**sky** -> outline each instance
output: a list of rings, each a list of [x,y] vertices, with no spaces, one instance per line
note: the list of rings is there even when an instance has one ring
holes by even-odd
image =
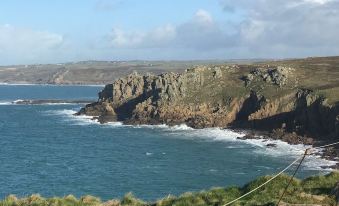
[[[60,0],[56,1],[36,0],[0,0],[0,65],[21,64],[56,63],[90,60],[178,60],[227,59],[280,58],[293,58],[313,56],[328,56],[339,55],[339,0],[163,0]]]

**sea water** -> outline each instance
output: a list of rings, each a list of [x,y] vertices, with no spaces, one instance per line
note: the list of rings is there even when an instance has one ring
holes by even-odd
[[[102,125],[85,116],[72,116],[84,105],[75,104],[15,105],[14,101],[20,99],[73,99],[95,101],[98,93],[103,87],[86,86],[12,85],[0,85],[0,199],[10,194],[24,196],[36,193],[49,197],[73,194],[78,197],[88,194],[97,196],[104,200],[121,197],[126,193],[131,192],[140,198],[147,200],[155,200],[169,194],[176,195],[189,191],[198,191],[218,186],[223,187],[233,185],[241,186],[251,180],[259,176],[273,174],[285,167],[297,157],[303,153],[305,146],[301,145],[292,146],[279,141],[247,140],[237,140],[242,133],[220,128],[210,128],[198,130],[181,125],[171,127],[164,125],[152,126],[146,125],[130,126],[117,122]],[[298,175],[303,178],[312,175],[329,172],[321,167],[333,164],[316,156],[307,157]],[[278,144],[276,148],[266,147],[270,143]]]

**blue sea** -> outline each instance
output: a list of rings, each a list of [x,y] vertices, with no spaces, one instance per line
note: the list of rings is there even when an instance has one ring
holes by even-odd
[[[104,200],[121,197],[126,193],[131,192],[140,198],[147,200],[155,200],[168,194],[177,195],[187,191],[198,191],[215,187],[223,187],[233,185],[240,186],[257,177],[263,175],[273,174],[285,167],[299,155],[303,153],[304,145],[291,146],[285,143],[277,141],[249,140],[244,141],[235,139],[243,133],[219,128],[196,130],[183,125],[169,127],[165,125],[153,126],[144,125],[134,126],[128,126],[117,122],[102,125],[84,116],[73,116],[83,105],[77,104],[17,105],[11,102],[20,99],[58,99],[97,100],[97,93],[103,88],[99,86],[59,86],[37,85],[0,85],[0,199],[10,194],[24,196],[36,193],[49,197],[73,194],[78,197],[88,194],[97,196]],[[299,173],[299,178],[329,172],[320,166],[333,164],[313,155],[307,158]],[[265,146],[269,143],[276,143],[278,148],[269,148]]]

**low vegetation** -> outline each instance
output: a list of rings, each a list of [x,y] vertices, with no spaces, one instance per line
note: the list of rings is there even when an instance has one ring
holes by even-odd
[[[78,199],[72,195],[69,195],[61,198],[57,197],[48,198],[44,198],[39,195],[33,195],[23,198],[18,198],[14,195],[10,195],[0,202],[0,206],[100,206],[154,206],[191,206],[223,205],[228,202],[255,188],[267,180],[270,176],[264,176],[253,181],[242,187],[214,188],[207,191],[203,191],[194,193],[188,192],[176,197],[170,195],[154,202],[145,202],[135,197],[130,193],[126,194],[121,200],[114,200],[102,201],[98,198],[91,196],[84,196]],[[286,194],[283,199],[283,205],[304,204],[327,205],[336,205],[336,199],[338,200],[338,196],[339,172],[333,172],[327,175],[311,177],[303,180],[294,179]],[[282,175],[261,189],[244,198],[233,204],[238,206],[263,205],[276,205],[277,202],[288,182],[290,177],[286,175]]]

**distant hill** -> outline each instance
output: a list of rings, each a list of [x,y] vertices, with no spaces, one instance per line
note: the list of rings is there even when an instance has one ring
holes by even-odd
[[[149,72],[156,74],[170,71],[175,72],[180,72],[194,65],[224,64],[227,63],[249,62],[255,60],[235,60],[223,61],[219,60],[203,61],[139,61],[85,61],[60,64],[47,64],[0,66],[0,83],[19,84],[67,84],[97,84],[101,85],[110,83],[119,78],[136,71],[141,74],[145,74]]]

